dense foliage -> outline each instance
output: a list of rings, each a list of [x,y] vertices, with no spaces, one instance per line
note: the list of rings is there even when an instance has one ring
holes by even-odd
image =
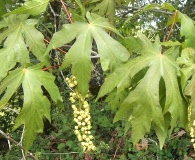
[[[195,44],[195,30],[193,8],[189,7],[195,2],[177,1],[171,3],[155,0],[151,2],[130,0],[90,0],[84,1],[78,0],[72,1],[52,0],[31,0],[25,1],[5,0],[0,2],[0,63],[1,67],[0,74],[0,106],[2,119],[0,119],[1,126],[0,130],[2,135],[11,142],[18,143],[4,132],[9,134],[20,142],[18,148],[22,149],[23,156],[27,155],[35,159],[45,152],[49,151],[60,152],[67,150],[72,153],[65,158],[72,159],[78,159],[85,155],[86,160],[95,157],[99,159],[108,159],[110,155],[114,154],[113,158],[127,159],[132,158],[137,159],[142,158],[146,155],[150,158],[159,157],[163,159],[185,157],[190,151],[190,142],[184,141],[172,143],[180,149],[172,151],[177,153],[167,153],[170,144],[168,138],[172,138],[173,134],[177,133],[175,137],[180,138],[186,134],[185,138],[189,139],[188,133],[193,143],[195,135],[195,94],[194,90],[195,82],[194,68]],[[49,143],[49,147],[42,148],[44,143]],[[28,151],[35,152],[35,156]],[[74,155],[74,151],[81,154]],[[150,142],[155,143],[149,147]],[[152,153],[141,152],[145,150]],[[44,137],[50,140],[44,141]],[[41,137],[36,136],[42,133]],[[187,146],[181,151],[183,146]]]

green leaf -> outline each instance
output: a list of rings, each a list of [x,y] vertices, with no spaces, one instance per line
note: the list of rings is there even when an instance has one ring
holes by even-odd
[[[78,87],[79,91],[84,95],[86,94],[86,90],[89,87],[87,82],[88,82],[91,76],[91,72],[93,68],[93,66],[90,58],[91,52],[92,39],[89,28],[88,30],[87,28],[84,32],[78,35],[77,40],[74,44],[69,51],[63,64],[62,67],[65,68],[72,64],[72,74],[74,75],[78,75],[77,77]],[[84,73],[86,74],[83,74]]]
[[[119,35],[121,36],[117,29],[113,27],[113,25],[108,22],[108,20],[98,15],[91,13],[87,12],[86,15],[87,19],[89,22],[90,26],[93,26],[101,28],[107,30],[114,32]]]
[[[140,57],[137,57],[137,58],[127,62],[127,63],[121,66],[120,66],[111,74],[105,79],[105,82],[99,92],[97,99],[104,96],[105,95],[113,90],[115,87],[120,88],[123,90],[129,86],[130,86],[132,78],[133,78],[135,74],[142,70],[143,68],[147,66],[147,62],[148,64],[151,60],[151,57],[148,56],[148,54],[156,54],[156,52],[161,53],[161,47],[159,44],[155,45],[155,44],[150,42],[144,35],[141,34],[137,36],[139,36],[140,37],[136,39],[136,42],[139,42],[139,46],[143,46],[136,49],[136,52],[142,54],[144,58]],[[128,45],[129,50],[134,50],[136,46],[132,45]],[[126,41],[127,44],[129,39],[129,43],[133,43],[131,42],[135,40],[131,38],[126,39]],[[142,59],[144,59],[145,65],[141,65],[142,63]]]
[[[97,4],[95,8],[94,7],[93,11],[98,11],[98,14],[103,16],[107,16],[113,24],[114,20],[115,12],[115,2],[112,0],[102,0],[101,2]]]
[[[83,18],[84,17],[86,12],[85,8],[82,3],[81,0],[75,0],[76,4],[77,3],[81,10],[81,14]]]
[[[155,10],[163,9],[171,11],[177,10],[169,3],[163,3],[162,5],[156,4],[149,4],[145,6],[144,5],[143,11],[153,10],[157,9]]]
[[[161,130],[162,131],[164,131],[164,120],[163,116],[162,109],[160,106],[159,99],[159,82],[161,77],[161,73],[159,72],[161,69],[161,62],[158,61],[162,60],[158,57],[157,56],[154,60],[154,55],[153,57],[153,61],[152,61],[149,69],[144,77],[138,85],[133,91],[129,93],[128,97],[124,100],[120,108],[115,117],[115,121],[122,119],[124,115],[128,117],[132,116],[133,118],[131,122],[132,122],[132,135],[134,143],[139,141],[140,138],[144,136],[145,133],[150,131],[151,122],[153,121]],[[153,113],[152,115],[150,114]],[[162,143],[161,146],[162,148]]]
[[[189,125],[190,127],[194,125],[193,124],[195,119],[195,93],[194,89],[195,85],[195,73],[194,75],[195,67],[195,49],[191,48],[185,48],[182,52],[181,56],[177,61],[181,67],[182,79],[182,85],[183,91],[186,96],[189,96],[189,116]]]
[[[30,62],[29,55],[29,51],[33,51],[31,52],[37,57],[39,61],[48,63],[50,61],[45,57],[49,57],[44,55],[46,48],[45,44],[43,40],[44,38],[42,34],[37,30],[36,30],[34,26],[38,21],[33,19],[27,19],[28,17],[27,15],[23,15],[15,16],[17,15],[12,15],[8,17],[3,19],[0,23],[0,28],[3,28],[8,27],[1,33],[0,34],[0,41],[1,43],[4,39],[5,40],[4,45],[2,49],[0,49],[0,62],[1,66],[0,75],[0,81],[6,76],[7,72],[15,66],[18,61],[21,65],[25,65],[25,64]]]
[[[105,101],[108,102],[109,102],[109,103],[112,108],[111,109],[115,111],[117,108],[118,110],[118,105],[119,107],[121,103],[124,99],[124,97],[125,99],[127,95],[127,91],[126,90],[119,92],[115,93],[115,91],[111,92],[107,97]]]
[[[0,86],[0,94],[5,93],[1,99],[0,104],[0,109],[4,107],[9,100],[16,91],[18,87],[22,84],[24,95],[24,102],[23,107],[15,122],[14,129],[18,128],[20,125],[24,124],[24,136],[23,143],[24,147],[28,150],[32,144],[36,137],[36,133],[41,133],[43,130],[43,117],[46,117],[50,122],[50,102],[46,96],[44,95],[42,87],[46,89],[50,96],[53,101],[57,103],[62,101],[59,91],[57,87],[54,83],[55,77],[49,73],[41,70],[44,64],[40,64],[27,68],[22,68],[11,71],[7,77],[3,81]]]
[[[141,50],[139,49],[142,48],[142,40],[141,42],[140,38],[134,37],[127,37],[129,38],[125,38],[122,40],[122,44],[127,48],[129,52],[133,53],[137,53]]]
[[[174,41],[168,41],[160,43],[165,46],[176,46],[181,45],[181,43],[177,41],[173,42]]]
[[[150,41],[145,35],[141,34],[137,34],[137,38],[133,37],[129,37],[125,39],[124,40],[123,42],[126,47],[132,52],[134,52],[140,55],[145,54],[152,53],[156,53],[156,51],[161,52],[161,47],[159,37],[157,36],[155,40],[155,43],[151,43]]]
[[[6,15],[15,14],[26,14],[33,15],[35,15],[33,16],[38,15],[45,11],[48,5],[50,0],[28,0],[30,1],[26,1],[23,6],[12,11],[6,14]]]
[[[121,103],[119,110],[118,110],[114,119],[114,122],[125,118],[127,121],[126,127],[129,128],[130,123],[132,126],[132,138],[134,144],[138,142],[146,133],[150,131],[151,125],[153,122],[155,130],[160,142],[160,148],[162,148],[170,125],[170,133],[173,129],[179,119],[182,125],[186,127],[187,123],[187,119],[186,114],[187,109],[182,98],[179,88],[178,79],[179,67],[176,63],[174,59],[166,52],[163,54],[161,54],[161,48],[160,43],[158,37],[154,43],[151,43],[146,37],[140,36],[140,40],[141,40],[144,47],[137,51],[141,53],[141,56],[131,59],[125,64],[119,67],[105,79],[105,82],[102,86],[99,92],[98,97],[99,98],[116,89],[115,94],[117,94],[121,91],[129,88],[129,93],[126,97]],[[163,95],[159,95],[160,89],[166,91],[164,95],[165,101],[164,106],[161,101]],[[160,83],[163,79],[165,85],[160,87]],[[167,115],[170,121],[166,121]],[[142,71],[145,69],[144,73]]]
[[[160,7],[163,9],[165,9],[171,11],[175,11],[177,9],[174,7],[173,6],[171,3],[162,3],[164,4]]]
[[[116,66],[122,62],[125,62],[129,56],[129,54],[125,48],[116,41],[109,36],[105,31],[100,28],[96,28],[96,30],[93,30],[92,34],[94,38],[97,43],[98,53],[99,51],[101,63],[103,70],[113,69]]]
[[[6,91],[2,98],[1,97],[0,104],[0,110],[4,107],[12,96],[16,91],[21,84],[22,80],[24,76],[23,71],[23,69],[17,69],[15,70],[10,72],[9,74],[3,81],[0,85],[0,94],[1,94],[5,91]]]
[[[41,62],[45,62],[50,61],[45,57],[49,57],[46,55],[46,56],[44,55],[46,48],[44,41],[44,37],[43,34],[36,29],[35,26],[36,25],[38,21],[33,19],[29,19],[27,20],[26,20],[23,26],[24,26],[23,29],[24,39],[25,37],[26,42],[28,45],[30,49],[29,49],[40,61]]]
[[[46,54],[52,49],[62,46],[62,45],[70,42],[76,38],[76,40],[66,55],[65,60],[62,65],[62,68],[65,68],[72,64],[72,74],[75,75],[78,81],[78,87],[80,92],[85,95],[88,89],[88,83],[90,79],[91,72],[93,68],[91,60],[91,54],[93,38],[97,45],[98,52],[100,56],[100,59],[103,70],[113,69],[115,67],[119,64],[125,62],[129,57],[129,52],[119,43],[108,35],[104,29],[114,31],[118,33],[116,29],[111,25],[109,24],[107,20],[101,17],[94,14],[87,13],[86,17],[90,23],[80,22],[76,22],[72,24],[64,25],[61,31],[55,33],[47,49]]]
[[[185,89],[185,88],[188,83],[188,81],[193,74],[194,70],[194,65],[193,65],[195,62],[195,57],[194,59],[195,54],[195,50],[192,48],[186,48],[182,50],[181,57],[180,56],[177,60],[177,62],[182,69],[181,70],[181,82],[183,93]]]
[[[195,38],[194,31],[195,33],[195,28],[193,20],[186,15],[181,13],[182,12],[178,12],[178,19],[181,23],[181,27],[180,32],[181,36],[185,36],[185,42],[188,48],[189,47],[195,48],[194,43],[195,45]]]

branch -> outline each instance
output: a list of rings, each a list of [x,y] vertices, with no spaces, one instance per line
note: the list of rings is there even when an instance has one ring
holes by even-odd
[[[127,12],[124,12],[121,17],[125,17],[126,15],[130,13],[134,14],[140,12],[140,11],[143,12],[144,8],[134,7],[128,7],[127,10]],[[145,12],[149,11],[159,13],[170,15],[173,15],[174,13],[162,10],[158,9],[155,9],[151,10],[146,10]]]
[[[169,33],[166,39],[166,41],[168,41],[170,37],[173,30],[175,24],[178,11],[176,10],[174,14],[174,17],[171,28],[170,29]]]
[[[59,48],[57,48],[57,50],[65,54],[66,54],[66,52]],[[46,39],[43,40],[49,44],[50,42]]]
[[[72,22],[73,24],[73,21],[67,8],[63,1],[64,0],[60,0],[60,2],[61,2],[65,12],[71,24]]]
[[[176,19],[178,11],[176,10],[174,14],[174,18],[169,32],[167,37],[165,41],[166,42],[169,40],[173,30],[174,26],[176,22]],[[161,52],[162,55],[164,52],[164,45]]]
[[[21,149],[26,151],[26,149],[19,143],[12,138],[10,137],[5,133],[1,130],[0,129],[0,134],[1,134],[8,140],[12,142],[21,148]],[[34,157],[33,153],[32,153],[28,151],[27,152],[28,156],[32,158],[33,160],[37,160],[36,157]]]

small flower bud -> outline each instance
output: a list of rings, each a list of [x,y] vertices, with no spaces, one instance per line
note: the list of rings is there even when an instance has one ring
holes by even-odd
[[[92,149],[92,150],[96,150],[96,148],[93,144]]]
[[[78,130],[79,127],[77,126],[75,126],[75,130]]]
[[[76,135],[80,133],[78,132],[80,131],[76,130],[74,132]]]
[[[83,139],[87,139],[85,138],[88,136],[84,135],[82,137]]]
[[[77,81],[73,81],[74,85],[77,85]]]
[[[82,120],[82,116],[78,116],[78,120]]]

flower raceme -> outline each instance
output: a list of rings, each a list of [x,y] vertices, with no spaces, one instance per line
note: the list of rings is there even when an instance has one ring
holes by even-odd
[[[91,128],[92,128],[91,124],[90,107],[89,103],[85,100],[90,97],[90,95],[89,90],[85,97],[84,97],[78,92],[76,88],[77,84],[76,77],[74,76],[69,77],[71,78],[66,78],[66,80],[69,86],[70,87],[72,88],[72,92],[70,92],[70,96],[69,100],[70,100],[72,104],[71,106],[73,110],[74,120],[74,121],[76,124],[74,130],[74,132],[81,144],[84,152],[88,151],[92,151],[96,149],[96,148],[92,141],[94,138],[91,133]]]

